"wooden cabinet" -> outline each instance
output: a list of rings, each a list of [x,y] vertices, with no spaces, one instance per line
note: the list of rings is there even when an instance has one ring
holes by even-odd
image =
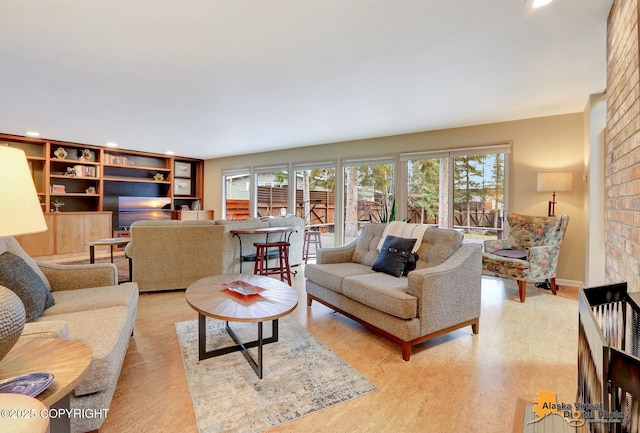
[[[45,214],[45,220],[49,229],[45,232],[15,237],[28,254],[33,257],[47,256],[59,254],[66,254],[88,252],[89,248],[84,244],[88,241],[111,237],[111,212],[59,212]]]
[[[174,220],[214,220],[214,210],[176,210],[171,212],[171,218]]]

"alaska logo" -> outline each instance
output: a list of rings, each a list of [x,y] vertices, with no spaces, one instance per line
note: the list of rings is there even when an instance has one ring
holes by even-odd
[[[529,422],[528,424],[536,423],[550,415],[556,415],[560,416],[571,426],[577,427],[585,424],[584,420],[579,416],[581,415],[579,411],[573,410],[573,406],[570,404],[557,402],[557,397],[556,393],[544,390],[537,393],[537,396],[534,401],[533,411],[536,416],[534,420]]]

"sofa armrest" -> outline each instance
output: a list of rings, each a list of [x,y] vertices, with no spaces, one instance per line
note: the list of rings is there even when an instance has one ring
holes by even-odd
[[[480,317],[481,306],[482,256],[481,244],[465,243],[448,259],[443,263],[434,267],[411,271],[408,276],[409,283],[408,293],[418,298],[418,316],[421,320],[421,329],[424,335],[433,332]]]
[[[355,250],[357,240],[354,240],[344,245],[337,247],[319,248],[316,253],[316,264],[345,263],[351,262],[351,259]]]
[[[69,331],[68,322],[61,320],[50,320],[52,321],[30,322],[26,323],[24,328],[20,336],[20,340],[27,339],[45,339],[54,338],[69,339]]]
[[[36,262],[47,278],[51,286],[51,291],[97,287],[118,285],[118,275],[116,266],[113,263],[77,265],[61,265],[42,262]]]

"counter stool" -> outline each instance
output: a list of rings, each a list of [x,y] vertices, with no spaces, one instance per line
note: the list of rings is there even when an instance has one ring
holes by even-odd
[[[291,286],[291,274],[288,255],[290,243],[288,242],[273,242],[269,243],[254,243],[256,250],[256,258],[254,266],[254,274],[267,276],[272,275],[280,275],[281,281],[286,282]],[[269,252],[270,249],[277,250],[276,261],[277,259],[277,266],[271,267],[268,266]]]
[[[322,248],[321,239],[321,232],[316,230],[309,230],[305,232],[303,252],[305,265],[310,257],[316,258],[316,252],[318,248]],[[315,245],[314,246],[314,253],[309,255],[309,249],[311,244]]]

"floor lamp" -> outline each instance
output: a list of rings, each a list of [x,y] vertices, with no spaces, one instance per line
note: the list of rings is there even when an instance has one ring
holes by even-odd
[[[22,150],[5,146],[0,146],[0,237],[35,233],[48,230],[46,224],[25,154]],[[24,307],[20,298],[7,288],[0,286],[0,360],[6,355],[17,341],[24,327],[25,319]]]
[[[544,172],[537,174],[537,192],[552,192],[552,200],[548,202],[548,216],[555,216],[556,192],[568,192],[572,190],[572,172]]]

